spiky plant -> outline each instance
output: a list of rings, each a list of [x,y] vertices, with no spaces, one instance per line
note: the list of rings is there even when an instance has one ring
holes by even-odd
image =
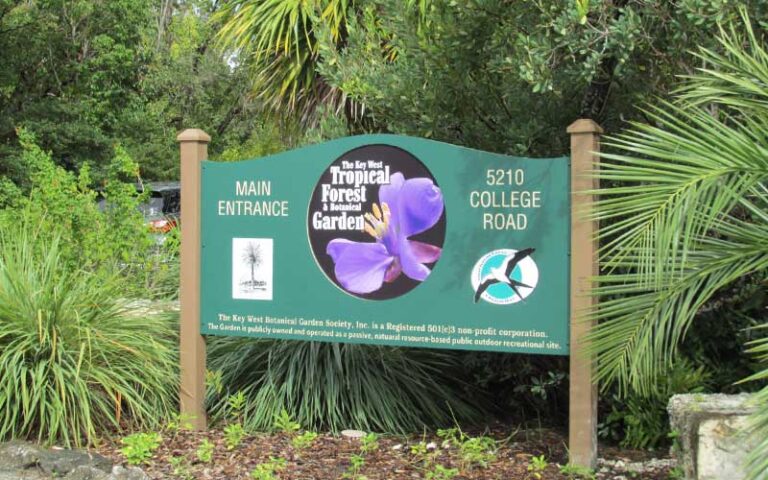
[[[304,428],[338,430],[352,428],[382,432],[418,432],[426,425],[451,425],[455,419],[478,419],[478,407],[464,401],[456,374],[460,369],[458,357],[445,351],[313,342],[258,340],[230,337],[215,337],[209,343],[209,369],[222,373],[222,382],[226,389],[221,396],[212,392],[211,400],[213,411],[225,416],[227,394],[239,391],[245,392],[249,400],[243,416],[246,427],[258,430],[270,430],[275,416],[287,409]]]
[[[234,0],[226,3],[214,18],[222,25],[217,35],[222,48],[234,51],[239,61],[250,67],[255,93],[267,104],[277,111],[283,110],[298,113],[305,120],[309,119],[316,106],[321,104],[332,105],[337,109],[343,108],[346,98],[341,91],[325,83],[315,70],[318,61],[317,22],[325,22],[335,44],[340,42],[346,23],[347,10],[354,4],[354,0]]]
[[[88,444],[104,433],[121,427],[138,428],[152,427],[172,411],[176,396],[177,361],[175,335],[170,318],[137,313],[126,300],[121,299],[122,285],[115,279],[110,279],[64,261],[58,236],[49,234],[41,235],[37,227],[22,223],[15,225],[3,224],[0,232],[0,441],[13,438],[34,438],[39,442],[72,445]]]
[[[650,394],[659,383],[659,378],[674,359],[676,350],[699,311],[719,290],[748,275],[765,285],[768,269],[768,53],[744,14],[744,29],[732,26],[719,31],[720,52],[702,50],[698,53],[704,67],[688,78],[673,100],[646,108],[650,124],[634,123],[626,133],[609,138],[605,144],[616,153],[602,153],[598,176],[607,187],[600,189],[595,217],[603,222],[601,258],[604,274],[595,293],[602,298],[595,315],[599,323],[590,338],[598,360],[598,377],[605,385],[616,380],[621,389]],[[751,458],[752,475],[768,470],[768,387],[764,387],[755,397],[760,407],[753,423],[761,442]],[[750,380],[768,380],[768,344],[764,338],[751,346],[763,369]]]

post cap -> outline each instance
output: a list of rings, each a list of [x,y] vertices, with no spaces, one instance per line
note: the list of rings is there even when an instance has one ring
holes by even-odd
[[[179,134],[176,138],[177,142],[193,142],[208,143],[211,141],[211,137],[202,130],[200,129],[186,129]]]
[[[600,127],[600,125],[591,119],[585,119],[579,119],[572,123],[567,129],[567,133],[571,134],[592,133],[601,134],[605,131]]]

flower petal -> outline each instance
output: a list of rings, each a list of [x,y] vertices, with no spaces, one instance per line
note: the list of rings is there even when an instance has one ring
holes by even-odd
[[[413,240],[409,240],[408,242],[411,249],[416,260],[421,263],[435,263],[440,257],[442,249],[436,246]]]
[[[403,174],[399,172],[390,175],[390,183],[380,186],[378,194],[380,203],[388,205],[390,212],[390,230],[398,230],[399,228],[400,192],[405,182]]]
[[[335,275],[341,286],[349,292],[363,294],[378,290],[383,283],[385,274],[394,260],[383,245],[377,242],[369,243],[354,242],[344,239],[335,239],[328,243],[326,251],[333,258],[335,265]]]
[[[382,185],[379,189],[379,198],[380,202],[388,203],[391,208],[397,205],[397,198],[402,187],[405,182],[403,174],[400,172],[396,172],[390,175],[390,183]]]
[[[415,254],[412,250],[410,244],[406,239],[400,243],[399,255],[399,259],[403,273],[414,280],[421,281],[425,280],[430,273],[430,269],[424,265],[417,259]]]
[[[339,238],[329,241],[325,251],[330,255],[336,263],[338,258],[349,245],[356,243],[350,240]]]
[[[437,223],[443,213],[444,205],[443,198],[440,188],[429,178],[420,177],[406,180],[399,193],[399,222],[400,232],[407,237],[426,231]]]
[[[402,272],[402,267],[401,269],[400,263],[397,257],[395,257],[393,263],[390,265],[385,274],[384,281],[388,283],[394,282],[398,278]]]

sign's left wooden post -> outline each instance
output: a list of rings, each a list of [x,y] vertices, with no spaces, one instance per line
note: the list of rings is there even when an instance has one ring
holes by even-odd
[[[201,162],[207,159],[207,146],[212,138],[200,129],[188,129],[177,135],[177,140],[180,144],[181,198],[180,309],[180,412],[190,416],[193,427],[198,430],[207,429],[207,422],[204,406],[205,386],[206,350],[204,339],[200,332],[200,267],[201,245],[200,235],[201,173]]]

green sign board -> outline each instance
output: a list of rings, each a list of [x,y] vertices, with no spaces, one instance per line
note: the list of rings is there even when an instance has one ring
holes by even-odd
[[[341,139],[264,158],[234,163],[203,162],[201,182],[201,333],[287,339],[548,354],[569,354],[570,183],[568,158],[530,159],[488,153],[423,139],[389,135],[367,135]]]

